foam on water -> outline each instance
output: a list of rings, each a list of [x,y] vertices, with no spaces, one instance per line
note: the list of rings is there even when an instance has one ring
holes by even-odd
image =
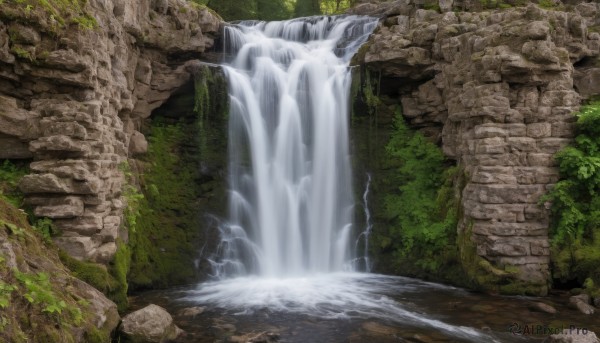
[[[377,319],[406,326],[423,327],[442,332],[462,340],[478,342],[494,342],[493,338],[480,331],[470,327],[449,325],[441,320],[429,317],[408,300],[404,303],[394,300],[405,296],[409,299],[414,295],[443,290],[462,291],[447,286],[406,278],[363,273],[348,273],[340,272],[285,278],[272,278],[249,276],[204,283],[195,290],[187,292],[184,300],[225,309],[235,315],[247,315],[259,310],[267,309],[272,312],[280,312],[306,315],[326,319]]]

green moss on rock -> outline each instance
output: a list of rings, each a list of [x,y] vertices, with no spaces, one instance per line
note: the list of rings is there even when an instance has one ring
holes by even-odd
[[[209,267],[201,255],[202,247],[214,238],[215,230],[211,230],[206,214],[223,215],[226,204],[226,183],[223,171],[226,167],[227,90],[223,78],[212,69],[205,67],[196,71],[194,84],[177,94],[153,114],[152,122],[146,133],[149,143],[148,153],[136,161],[131,162],[132,168],[143,195],[139,202],[135,229],[129,232],[129,246],[131,254],[131,265],[128,276],[129,283],[132,289],[149,288],[161,288],[196,281],[206,276]]]

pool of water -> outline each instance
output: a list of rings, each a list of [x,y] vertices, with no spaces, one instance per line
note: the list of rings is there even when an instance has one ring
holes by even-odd
[[[558,294],[544,298],[496,296],[470,292],[466,290],[410,278],[358,273],[336,273],[279,279],[245,277],[212,282],[169,290],[145,292],[132,298],[132,308],[136,309],[152,303],[165,307],[173,316],[176,324],[186,332],[177,342],[245,342],[249,341],[262,342],[531,342],[541,341],[548,336],[550,331],[577,328],[600,332],[600,321],[596,315],[586,316],[567,306],[569,296]],[[537,303],[549,304],[558,311],[554,314],[539,311]]]

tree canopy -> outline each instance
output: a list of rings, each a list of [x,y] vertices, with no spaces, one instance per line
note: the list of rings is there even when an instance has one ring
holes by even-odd
[[[235,0],[189,0],[196,3],[207,6],[214,10],[227,21],[243,20],[254,19],[270,21],[290,19],[294,17],[299,17],[323,14],[335,14],[340,13],[353,4],[354,0],[247,0],[243,1]]]

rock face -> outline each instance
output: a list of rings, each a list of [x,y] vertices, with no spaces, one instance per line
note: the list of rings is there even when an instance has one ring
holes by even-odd
[[[598,85],[594,78],[600,73],[600,68],[595,67],[600,48],[600,35],[587,29],[597,24],[598,3],[585,3],[577,5],[574,12],[543,10],[534,5],[503,10],[459,13],[420,9],[417,1],[404,0],[373,4],[362,4],[353,9],[353,13],[382,15],[384,20],[356,61],[381,74],[382,90],[388,90],[386,95],[400,100],[405,118],[415,127],[422,129],[442,146],[446,155],[464,168],[468,183],[462,193],[463,216],[459,225],[459,232],[469,236],[476,246],[478,255],[500,267],[513,266],[518,269],[517,278],[526,284],[537,285],[538,293],[545,293],[549,277],[548,212],[538,204],[540,198],[558,179],[558,170],[552,155],[571,141],[576,118],[571,114],[579,108],[581,98],[598,92]],[[447,8],[452,1],[440,1],[440,8]]]
[[[175,325],[171,316],[166,310],[159,306],[152,304],[142,309],[129,314],[123,318],[120,330],[124,334],[133,342],[161,343],[170,341],[175,339],[181,334],[182,330]]]
[[[197,7],[184,0],[157,1],[145,0],[137,1],[89,0],[85,9],[98,23],[97,28],[85,29],[72,25],[56,32],[47,20],[36,19],[26,26],[18,23],[30,20],[20,4],[3,4],[0,16],[0,158],[32,158],[31,173],[22,180],[21,188],[37,216],[51,217],[64,234],[55,242],[75,258],[106,263],[115,253],[124,204],[122,194],[123,176],[119,168],[129,156],[146,152],[147,143],[140,131],[141,123],[179,87],[190,80],[190,68],[206,49],[212,46],[221,20],[204,8]]]

